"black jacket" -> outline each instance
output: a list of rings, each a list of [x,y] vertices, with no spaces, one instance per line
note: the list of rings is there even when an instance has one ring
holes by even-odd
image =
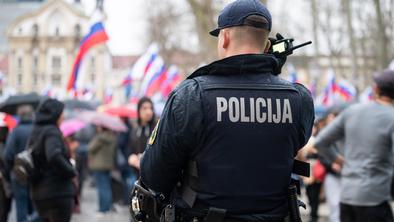
[[[311,135],[314,113],[313,102],[309,92],[303,85],[290,83],[272,74],[277,65],[275,58],[269,55],[239,55],[220,60],[199,69],[177,87],[171,95],[166,105],[156,133],[153,133],[141,163],[141,178],[143,183],[153,190],[167,194],[171,192],[178,181],[182,181],[182,174],[190,160],[196,161],[199,176],[196,199],[205,205],[227,209],[235,213],[268,213],[282,217],[287,209],[286,193],[289,184],[293,158],[306,143]],[[287,119],[268,114],[264,120],[257,110],[255,116],[246,117],[242,110],[252,113],[256,106],[241,104],[241,114],[230,111],[230,100],[234,98],[233,102],[238,104],[261,97],[260,102],[265,98],[267,102],[262,109],[268,109],[268,101],[283,101],[282,105],[288,101],[293,112]],[[218,114],[219,99],[230,98],[227,106],[223,106],[227,113]],[[280,110],[276,105],[272,105],[272,110]],[[257,123],[257,115],[259,115],[261,122]]]
[[[64,106],[60,101],[49,99],[41,103],[37,111],[34,125],[30,140],[29,147],[33,148],[33,156],[34,162],[39,172],[38,178],[32,182],[31,189],[31,196],[33,200],[43,200],[55,198],[70,197],[74,196],[75,192],[72,182],[72,178],[76,176],[76,172],[69,160],[69,152],[63,139],[62,133],[56,124],[57,119],[59,118],[63,111]]]

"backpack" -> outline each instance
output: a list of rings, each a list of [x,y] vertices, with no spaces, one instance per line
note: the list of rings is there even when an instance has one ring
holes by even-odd
[[[14,161],[13,171],[18,182],[24,185],[27,185],[32,182],[37,175],[37,169],[34,163],[33,154],[33,149],[27,147],[25,150],[17,154]]]

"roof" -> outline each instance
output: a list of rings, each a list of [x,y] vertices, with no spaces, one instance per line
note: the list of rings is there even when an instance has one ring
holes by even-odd
[[[120,70],[127,69],[131,68],[133,64],[137,61],[140,56],[138,55],[126,55],[124,56],[113,56],[112,59],[112,68]]]
[[[17,18],[21,16],[36,10],[42,5],[45,3],[39,2],[16,2],[18,3],[12,2],[0,2],[0,52],[4,52],[7,51],[8,45],[8,43],[6,33],[7,27]]]

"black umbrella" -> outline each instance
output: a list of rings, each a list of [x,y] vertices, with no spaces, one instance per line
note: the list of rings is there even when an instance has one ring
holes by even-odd
[[[43,97],[40,96],[36,93],[30,93],[28,94],[23,94],[12,96],[11,96],[4,102],[0,104],[0,112],[9,113],[7,114],[15,115],[17,111],[18,106],[23,105],[32,105],[35,109],[38,105]]]
[[[65,104],[65,109],[70,110],[74,110],[78,109],[83,110],[95,110],[95,106],[92,104],[88,102],[83,101],[74,99],[70,99],[72,100],[66,100],[62,102]]]

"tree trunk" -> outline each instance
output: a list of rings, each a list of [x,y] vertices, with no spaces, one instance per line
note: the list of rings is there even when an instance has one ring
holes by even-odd
[[[380,0],[374,0],[375,9],[376,13],[376,18],[378,30],[376,34],[377,35],[378,53],[378,60],[379,58],[378,65],[378,69],[382,69],[386,68],[389,64],[389,54],[388,56],[389,43],[386,31],[386,27],[381,7],[381,3]]]
[[[342,0],[342,4],[343,10],[346,16],[346,21],[348,37],[350,50],[351,61],[351,65],[352,75],[354,79],[355,75],[359,75],[358,70],[358,57],[356,41],[357,41],[355,37],[353,27],[352,21],[353,19],[352,14],[351,0]]]
[[[320,52],[319,51],[318,31],[319,23],[319,19],[318,14],[319,14],[316,2],[316,0],[311,0],[312,19],[313,35],[313,44],[315,52],[315,55],[318,56]]]
[[[209,32],[217,26],[215,18],[217,13],[214,7],[213,0],[187,0],[188,3],[195,18],[195,22],[197,34],[200,44],[200,50],[202,58],[206,59],[211,60],[216,57],[216,39],[208,34]]]

